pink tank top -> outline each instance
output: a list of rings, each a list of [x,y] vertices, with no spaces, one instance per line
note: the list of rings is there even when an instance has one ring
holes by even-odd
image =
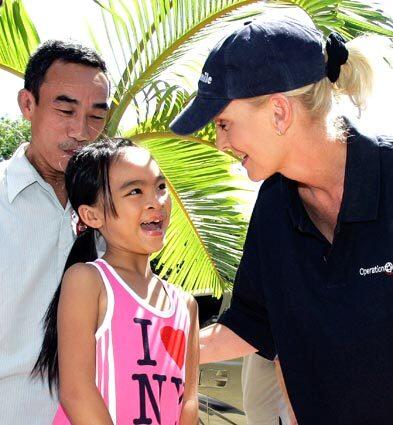
[[[190,322],[189,314],[187,306],[178,290],[171,285],[163,283],[170,300],[170,310],[161,311],[151,306],[138,296],[121,278],[117,273],[105,260],[100,259],[92,263],[99,270],[107,291],[107,310],[102,324],[96,332],[96,385],[104,400],[114,424],[119,425],[146,424],[159,425],[178,425],[181,412],[185,377],[185,358]],[[60,405],[52,425],[69,425],[70,422]]]

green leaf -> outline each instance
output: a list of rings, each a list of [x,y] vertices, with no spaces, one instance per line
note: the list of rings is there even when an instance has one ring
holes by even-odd
[[[190,141],[170,139],[166,137],[158,138],[158,134],[151,133],[152,140],[140,140],[137,135],[133,137],[134,141],[147,147],[158,162],[172,193],[172,214],[170,227],[167,232],[166,243],[162,251],[156,255],[158,261],[157,267],[161,276],[189,291],[203,292],[208,291],[219,297],[224,289],[229,288],[234,278],[241,254],[247,222],[241,211],[240,205],[244,204],[243,198],[237,195],[240,186],[244,184],[244,177],[234,176],[229,172],[234,162],[229,156],[219,152],[215,148]]]
[[[140,122],[124,135],[135,142],[148,148],[156,159],[165,175],[172,194],[173,203],[172,224],[168,230],[166,247],[156,257],[157,266],[161,276],[182,287],[187,290],[200,292],[209,291],[220,297],[223,290],[231,286],[240,257],[247,223],[246,204],[251,195],[247,180],[243,176],[235,175],[230,171],[237,160],[228,155],[218,152],[211,141],[193,136],[177,136],[167,130],[167,124],[184,106],[190,96],[184,89],[159,81],[150,86],[140,104],[136,102]],[[142,112],[144,103],[155,105],[152,112],[147,108]]]
[[[337,31],[349,39],[366,32],[376,33],[392,37],[393,35],[393,24],[391,18],[385,16],[375,3],[356,0],[279,0],[275,2],[271,1],[267,4],[272,5],[278,3],[297,6],[303,9],[310,17],[318,28],[323,31],[326,35],[333,31]]]
[[[31,136],[30,123],[22,118],[16,119],[15,120],[5,117],[0,117],[0,160],[7,159],[11,156],[21,143],[29,141]]]
[[[23,77],[26,65],[30,55],[36,48],[40,41],[39,37],[34,25],[30,19],[25,9],[21,0],[5,0],[4,4],[0,9],[0,68],[20,77]]]
[[[113,23],[114,32],[112,38],[116,37],[118,44],[129,47],[132,52],[121,77],[114,97],[119,105],[111,105],[106,131],[109,136],[115,134],[125,111],[135,96],[155,79],[166,69],[188,51],[199,38],[209,33],[218,31],[226,25],[223,18],[232,13],[231,19],[240,19],[253,14],[249,11],[243,14],[240,10],[243,6],[258,3],[258,0],[204,0],[200,2],[190,1],[185,4],[185,0],[177,0],[154,2],[143,0],[126,2],[122,0],[112,0],[104,5],[100,2],[93,0],[105,8],[105,13],[110,13]],[[119,21],[127,18],[126,26],[119,31]]]

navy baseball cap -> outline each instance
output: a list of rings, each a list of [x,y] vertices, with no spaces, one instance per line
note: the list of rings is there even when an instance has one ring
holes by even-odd
[[[202,128],[230,103],[234,99],[248,98],[275,93],[289,91],[318,81],[326,76],[326,69],[323,38],[322,34],[315,28],[291,18],[286,18],[270,20],[264,18],[249,22],[218,43],[210,53],[204,65],[198,85],[197,95],[177,117],[171,122],[170,127],[173,132],[182,135],[190,134]]]

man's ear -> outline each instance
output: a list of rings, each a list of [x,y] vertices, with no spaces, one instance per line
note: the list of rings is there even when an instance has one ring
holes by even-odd
[[[282,94],[278,93],[270,96],[270,103],[272,112],[273,124],[277,135],[284,135],[291,124],[292,118],[292,105],[288,97]]]
[[[32,116],[34,112],[34,107],[35,109],[36,105],[35,99],[33,95],[29,90],[25,89],[21,89],[18,94],[18,98],[17,98],[20,109],[25,119],[31,121]]]
[[[85,205],[81,205],[78,209],[78,214],[83,223],[89,227],[96,229],[100,229],[102,227],[103,223],[100,213],[96,207]]]

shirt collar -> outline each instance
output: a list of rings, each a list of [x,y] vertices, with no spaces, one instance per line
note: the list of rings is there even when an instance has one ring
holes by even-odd
[[[355,222],[368,221],[377,219],[378,215],[380,188],[380,152],[378,143],[375,138],[368,137],[360,133],[353,125],[349,125],[349,135],[347,139],[347,155],[343,199],[340,214],[340,222]]]
[[[16,196],[29,186],[36,182],[45,183],[42,178],[32,165],[28,160],[25,153],[28,143],[21,144],[9,160],[9,164],[7,167],[7,179],[8,199],[11,204],[16,197]]]
[[[341,222],[358,222],[374,220],[377,218],[378,214],[380,187],[380,161],[378,143],[375,139],[366,136],[360,133],[349,121],[345,120],[348,128],[347,147],[347,152],[343,198],[338,220]],[[293,181],[282,176],[282,188],[287,194],[289,213],[295,227],[297,227],[301,230],[308,223],[305,219],[306,213],[297,190],[297,182]]]

